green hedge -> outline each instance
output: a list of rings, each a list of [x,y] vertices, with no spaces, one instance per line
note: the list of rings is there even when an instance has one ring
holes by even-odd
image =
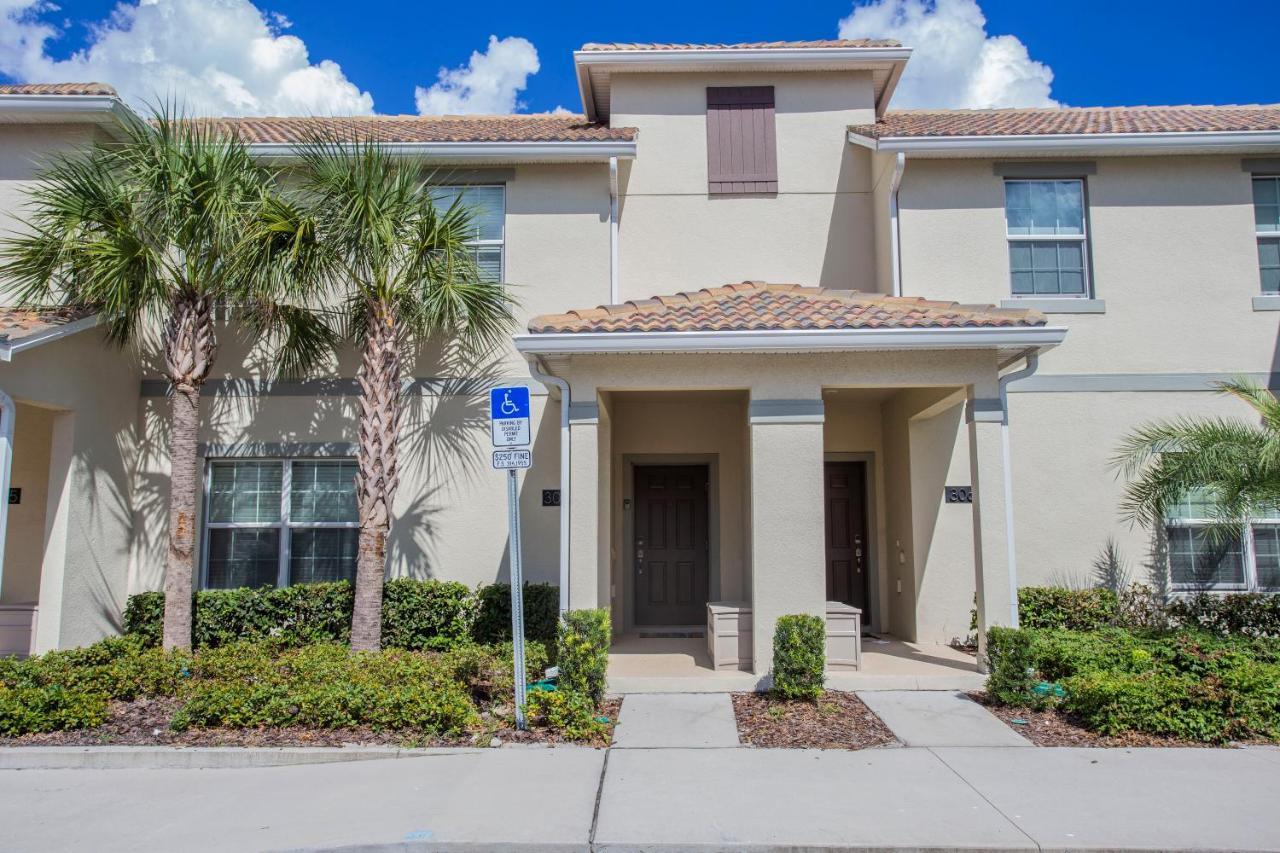
[[[1136,732],[1214,743],[1248,739],[1280,740],[1280,641],[1184,632],[1142,633],[1113,628],[1090,632],[995,628],[988,633],[989,680],[986,690],[996,700],[1013,706],[1059,707],[1077,716],[1089,729],[1109,735]]]
[[[560,626],[557,644],[557,663],[559,670],[558,688],[584,696],[595,706],[599,706],[605,695],[609,648],[611,640],[610,613],[605,609],[567,611]]]
[[[290,586],[201,591],[195,594],[193,640],[196,648],[215,648],[244,639],[274,639],[288,645],[348,641],[354,595],[349,581]],[[487,645],[511,640],[509,584],[494,584],[473,591],[458,582],[401,578],[388,581],[384,587],[382,630],[384,647],[411,649],[443,649],[471,639]],[[558,587],[548,584],[525,584],[526,637],[550,647],[555,643],[558,618]],[[124,631],[151,646],[161,641],[164,603],[163,592],[145,592],[129,597],[124,614]]]
[[[1118,598],[1112,590],[1101,588],[1071,589],[1056,587],[1021,587],[1018,591],[1019,619],[1022,627],[1036,629],[1064,629],[1086,631],[1096,630],[1115,623],[1118,612]]]
[[[821,696],[824,687],[826,628],[822,619],[809,613],[779,616],[776,625],[773,647],[773,678],[772,691],[781,698],[815,700]]]
[[[1280,637],[1280,594],[1242,593],[1222,595],[1202,594],[1172,601],[1166,609],[1175,623],[1189,629],[1197,629],[1220,635],[1237,634],[1252,637]]]

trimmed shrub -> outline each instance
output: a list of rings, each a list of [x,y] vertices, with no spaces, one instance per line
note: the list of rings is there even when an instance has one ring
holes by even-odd
[[[532,724],[549,727],[561,733],[565,739],[572,741],[600,741],[608,737],[609,724],[597,719],[597,705],[587,696],[568,690],[559,689],[554,691],[529,693],[525,708],[527,716]]]
[[[559,669],[558,688],[584,696],[596,706],[603,700],[606,687],[609,648],[611,640],[610,613],[605,609],[586,609],[566,612],[559,628],[557,643],[557,665]]]
[[[822,695],[824,685],[826,629],[822,619],[809,613],[779,616],[774,634],[773,693],[784,699],[801,699],[815,701]]]
[[[1115,623],[1118,612],[1118,599],[1116,593],[1105,588],[1071,589],[1056,587],[1023,587],[1018,590],[1019,620],[1022,627],[1036,629],[1065,629],[1083,631],[1092,631]]]
[[[443,581],[422,581],[406,578],[388,580],[384,586],[382,616],[382,642],[385,647],[416,650],[448,648],[470,640],[476,609],[476,600],[470,589],[462,583]]]
[[[505,582],[482,586],[477,592],[478,603],[473,635],[476,642],[483,644],[493,644],[512,641],[510,595],[510,585]],[[559,589],[557,585],[541,583],[525,583],[523,591],[523,608],[525,617],[526,639],[539,641],[549,648],[555,647],[559,620]]]
[[[31,733],[95,727],[106,721],[109,700],[103,694],[69,689],[58,685],[40,687],[12,688],[0,685],[0,734],[10,736]]]
[[[1201,594],[1183,599],[1176,599],[1168,605],[1168,613],[1175,623],[1187,629],[1201,630],[1220,635],[1237,634],[1250,637],[1280,637],[1280,595],[1260,593],[1242,593],[1222,595]]]

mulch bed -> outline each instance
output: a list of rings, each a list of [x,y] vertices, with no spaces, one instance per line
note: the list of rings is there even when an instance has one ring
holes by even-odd
[[[1038,746],[1055,747],[1140,748],[1155,747],[1187,747],[1212,748],[1218,745],[1134,732],[1116,736],[1100,735],[1086,728],[1073,715],[1058,709],[1041,710],[1005,706],[997,703],[983,692],[971,692],[969,697],[985,707],[1015,731]]]
[[[854,750],[896,743],[890,729],[853,693],[827,691],[816,703],[777,699],[762,693],[740,693],[732,695],[739,736],[743,743],[762,748],[805,748]]]
[[[456,747],[489,746],[495,737],[502,743],[567,744],[563,737],[546,729],[515,730],[505,718],[483,713],[484,731],[453,738],[445,738],[419,731],[376,731],[368,727],[333,729],[295,727],[238,729],[224,728],[191,729],[181,732],[172,731],[168,726],[181,703],[177,698],[141,698],[128,702],[111,702],[107,722],[95,728],[0,737],[0,746],[97,746],[104,745],[272,747],[337,747],[341,746]],[[600,713],[611,720],[609,740],[612,736],[612,724],[616,724],[621,700],[607,699]],[[608,741],[585,744],[607,747]]]

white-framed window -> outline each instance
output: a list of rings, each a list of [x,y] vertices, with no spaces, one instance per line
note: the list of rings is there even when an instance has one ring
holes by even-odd
[[[346,458],[248,459],[208,459],[205,474],[205,514],[201,587],[215,589],[290,584],[354,579],[358,537],[358,521],[355,486],[356,462]]]
[[[432,196],[439,209],[446,210],[457,201],[471,211],[475,235],[468,242],[474,249],[476,260],[483,278],[490,281],[503,281],[505,276],[504,261],[505,221],[505,184],[492,185],[442,185],[431,188]]]
[[[1079,179],[1054,179],[1050,180],[1006,179],[1004,183],[1006,223],[1011,275],[1011,293],[1013,297],[1047,298],[1085,298],[1089,297],[1088,262],[1084,182]]]
[[[1280,294],[1280,176],[1256,176],[1252,180],[1255,222],[1262,294]]]
[[[1212,496],[1204,488],[1190,491],[1176,507],[1168,513],[1166,524],[1167,547],[1171,582],[1175,591],[1280,591],[1280,511],[1271,511],[1253,519],[1241,528],[1240,535],[1224,539],[1209,535],[1208,528],[1213,521]]]

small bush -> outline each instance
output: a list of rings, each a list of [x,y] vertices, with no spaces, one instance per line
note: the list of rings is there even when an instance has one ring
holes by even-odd
[[[483,644],[494,644],[512,641],[510,597],[510,584],[498,583],[481,587],[477,593],[477,612],[473,632],[474,641]],[[526,639],[539,641],[551,649],[556,643],[559,619],[559,588],[551,584],[537,584],[525,583],[523,590],[523,604]]]
[[[560,626],[557,642],[557,663],[560,675],[558,684],[561,688],[584,696],[597,706],[603,700],[606,687],[609,648],[611,640],[610,613],[604,609],[567,611]]]
[[[1201,594],[1183,599],[1176,599],[1168,605],[1169,615],[1175,623],[1187,629],[1200,630],[1220,635],[1241,635],[1249,637],[1280,637],[1280,594],[1242,593],[1223,595]]]
[[[599,741],[607,737],[609,729],[608,724],[597,719],[597,705],[590,697],[568,690],[560,689],[554,691],[529,693],[525,708],[527,717],[532,724],[549,727],[561,733],[568,741]]]
[[[47,686],[13,688],[0,685],[0,734],[10,736],[31,733],[95,727],[106,721],[109,700],[104,694],[71,689],[58,685]]]
[[[817,616],[805,614],[779,616],[774,635],[773,692],[783,699],[802,699],[815,701],[822,695],[824,683],[826,630],[824,621]]]
[[[1076,590],[1058,587],[1023,587],[1018,590],[1019,620],[1022,627],[1036,629],[1065,629],[1083,631],[1092,631],[1114,623],[1118,613],[1118,601],[1116,593],[1108,589],[1094,588]]]
[[[398,578],[386,582],[384,586],[382,614],[382,642],[385,647],[416,650],[448,648],[470,640],[476,609],[476,600],[469,588],[462,583],[442,581],[425,582],[407,578]]]

